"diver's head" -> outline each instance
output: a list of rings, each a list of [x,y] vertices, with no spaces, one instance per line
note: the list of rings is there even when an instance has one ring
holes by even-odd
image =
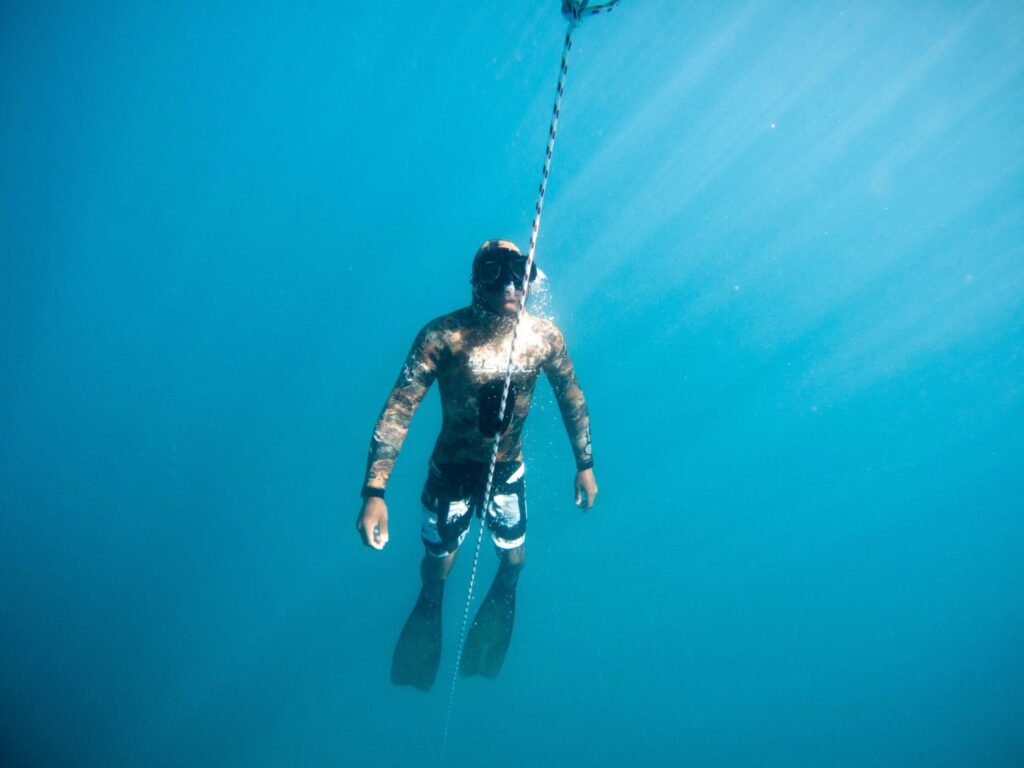
[[[515,244],[508,240],[488,240],[481,245],[474,258],[471,279],[473,290],[474,303],[491,312],[498,314],[515,314],[524,289],[526,258]],[[530,282],[537,278],[537,266],[531,264]]]

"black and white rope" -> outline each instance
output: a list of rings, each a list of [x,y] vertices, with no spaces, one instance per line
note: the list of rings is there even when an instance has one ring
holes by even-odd
[[[506,372],[498,414],[498,423],[503,424],[511,385],[514,355],[521,320],[524,313],[531,283],[530,279],[534,258],[560,113],[560,104],[563,97],[573,31],[585,15],[592,15],[611,9],[619,0],[590,5],[587,0],[563,0],[563,13],[570,21],[565,37],[556,92],[538,195],[536,203],[524,273],[523,291],[516,312],[509,349]],[[456,686],[469,627],[469,619],[484,530],[492,502],[493,486],[501,435],[500,430],[494,437],[481,510],[481,517],[470,574],[454,670],[452,675],[438,761],[439,767],[443,764],[447,742]]]
[[[587,0],[563,0],[562,7],[562,12],[565,17],[578,21],[588,15],[595,15],[606,11],[610,11],[617,5],[620,0],[608,0],[605,2],[598,2],[592,3]]]

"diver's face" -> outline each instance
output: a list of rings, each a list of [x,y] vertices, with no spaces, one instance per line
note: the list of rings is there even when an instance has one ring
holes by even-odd
[[[490,309],[498,314],[515,315],[523,292],[510,281],[503,286],[496,286],[480,289],[480,293]]]
[[[490,310],[498,314],[515,314],[522,299],[526,277],[527,257],[523,256],[512,244],[477,255],[474,259],[472,278],[479,294]],[[531,265],[531,279],[535,279],[537,272],[536,265]]]

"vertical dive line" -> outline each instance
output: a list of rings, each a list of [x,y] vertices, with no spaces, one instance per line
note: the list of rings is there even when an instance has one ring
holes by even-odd
[[[555,98],[549,130],[541,179],[532,225],[523,283],[523,290],[514,321],[507,362],[507,367],[498,415],[498,425],[503,424],[512,377],[512,366],[519,328],[530,289],[530,276],[534,260],[536,246],[560,113],[560,103],[564,93],[569,54],[571,49],[573,32],[579,19],[571,18],[566,32]],[[464,609],[455,665],[452,675],[438,759],[438,767],[443,765],[453,707],[454,696],[469,626],[469,617],[483,534],[492,501],[493,484],[501,434],[499,430],[494,437],[481,510],[481,516]]]

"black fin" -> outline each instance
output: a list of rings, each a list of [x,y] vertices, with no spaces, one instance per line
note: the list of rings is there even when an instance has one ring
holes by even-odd
[[[510,643],[514,621],[516,588],[514,584],[510,587],[496,582],[489,591],[479,610],[467,637],[463,651],[460,667],[460,675],[464,677],[479,675],[493,679],[500,673]]]
[[[441,628],[442,622],[441,599],[429,600],[421,594],[405,624],[395,647],[391,672],[391,682],[396,685],[408,685],[427,692],[432,686],[438,670],[441,654]]]

